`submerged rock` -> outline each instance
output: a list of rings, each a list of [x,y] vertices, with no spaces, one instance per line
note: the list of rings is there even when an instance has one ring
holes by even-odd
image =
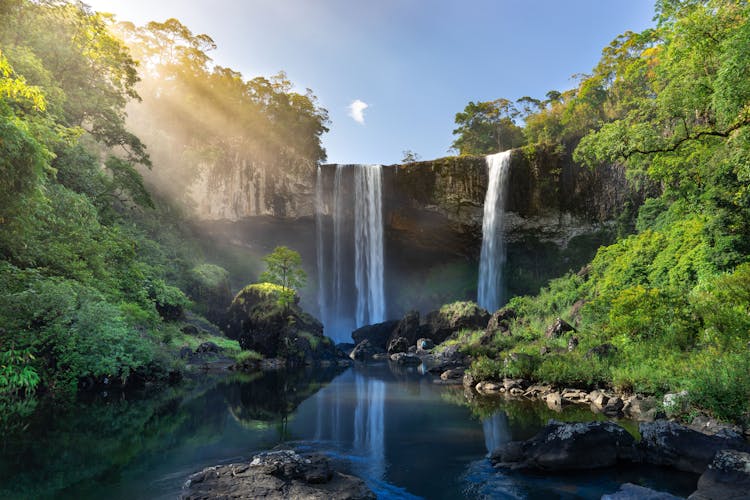
[[[601,468],[615,465],[619,461],[635,461],[638,455],[634,438],[624,429],[611,422],[564,423],[553,420],[533,438],[523,442],[510,442],[500,447],[492,453],[491,460],[494,466],[499,467],[519,468],[552,471]]]
[[[232,464],[207,468],[191,476],[185,484],[181,499],[190,500],[221,498],[252,499],[261,498],[272,500],[279,499],[316,499],[355,500],[376,499],[375,495],[360,478],[342,473],[333,469],[328,458],[319,454],[300,454],[291,450],[282,450],[256,454],[249,463]]]
[[[600,500],[683,500],[682,496],[681,498],[668,493],[654,490],[652,489],[630,483],[624,483],[617,492],[610,494],[603,495]]]

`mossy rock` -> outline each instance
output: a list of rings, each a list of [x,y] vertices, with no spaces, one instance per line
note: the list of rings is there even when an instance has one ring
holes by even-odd
[[[317,319],[302,310],[299,306],[299,297],[295,295],[293,303],[286,307],[279,299],[284,291],[281,286],[269,283],[261,283],[247,286],[236,295],[227,313],[225,331],[228,337],[238,340],[243,349],[255,351],[267,358],[285,358],[288,364],[311,364],[321,360],[333,360],[336,356],[335,348],[331,340],[323,336],[323,326]]]
[[[490,314],[484,309],[480,307],[475,303],[470,301],[460,301],[442,306],[439,310],[428,313],[425,317],[425,328],[427,332],[425,336],[431,339],[437,344],[442,342],[450,336],[462,330],[474,330],[485,329],[490,319]]]

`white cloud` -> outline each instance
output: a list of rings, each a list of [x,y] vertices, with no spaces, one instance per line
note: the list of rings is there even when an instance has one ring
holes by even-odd
[[[349,116],[355,121],[363,125],[365,121],[364,116],[364,110],[370,106],[360,99],[356,99],[348,106],[349,110]]]

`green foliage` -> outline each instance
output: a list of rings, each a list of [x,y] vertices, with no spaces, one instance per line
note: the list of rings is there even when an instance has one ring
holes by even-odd
[[[307,276],[302,268],[301,257],[299,253],[284,246],[279,246],[270,254],[263,259],[267,267],[266,271],[261,274],[260,280],[265,282],[277,284],[281,286],[281,290],[278,295],[279,304],[286,309],[294,303],[296,299],[298,290],[306,284]]]
[[[452,133],[458,136],[451,146],[462,155],[481,155],[490,154],[521,146],[524,142],[522,129],[516,125],[515,120],[519,113],[511,101],[504,99],[498,99],[493,101],[479,102],[471,102],[465,107],[464,111],[456,114],[455,121],[457,127]]]
[[[750,418],[750,360],[745,352],[724,353],[719,351],[708,351],[701,356],[696,358],[689,370],[685,385],[690,403],[696,407],[708,410],[715,416],[721,419],[730,421],[741,422]]]
[[[40,379],[38,373],[31,364],[35,358],[29,348],[19,351],[15,349],[11,346],[9,350],[5,351],[0,351],[0,396],[13,398],[18,397],[22,398],[28,394],[32,394],[39,383]]]

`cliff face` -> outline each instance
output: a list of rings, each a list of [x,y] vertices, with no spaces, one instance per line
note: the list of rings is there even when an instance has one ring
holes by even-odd
[[[196,202],[195,216],[200,220],[224,220],[235,221],[249,217],[268,216],[294,219],[314,215],[315,165],[290,161],[270,162],[249,162],[239,157],[234,161],[220,169],[205,167],[204,172],[220,172],[211,179],[204,173],[190,189],[191,196]]]
[[[512,153],[506,208],[506,239],[511,243],[521,241],[532,235],[541,242],[550,242],[564,248],[575,237],[596,231],[615,218],[628,202],[638,204],[641,197],[628,188],[623,167],[608,166],[590,170],[574,164],[568,154],[547,149],[529,147],[516,150]],[[394,237],[409,240],[418,247],[439,244],[452,248],[455,253],[474,256],[478,250],[480,241],[484,199],[488,181],[486,159],[477,155],[391,166],[384,170],[384,191],[387,227]]]

